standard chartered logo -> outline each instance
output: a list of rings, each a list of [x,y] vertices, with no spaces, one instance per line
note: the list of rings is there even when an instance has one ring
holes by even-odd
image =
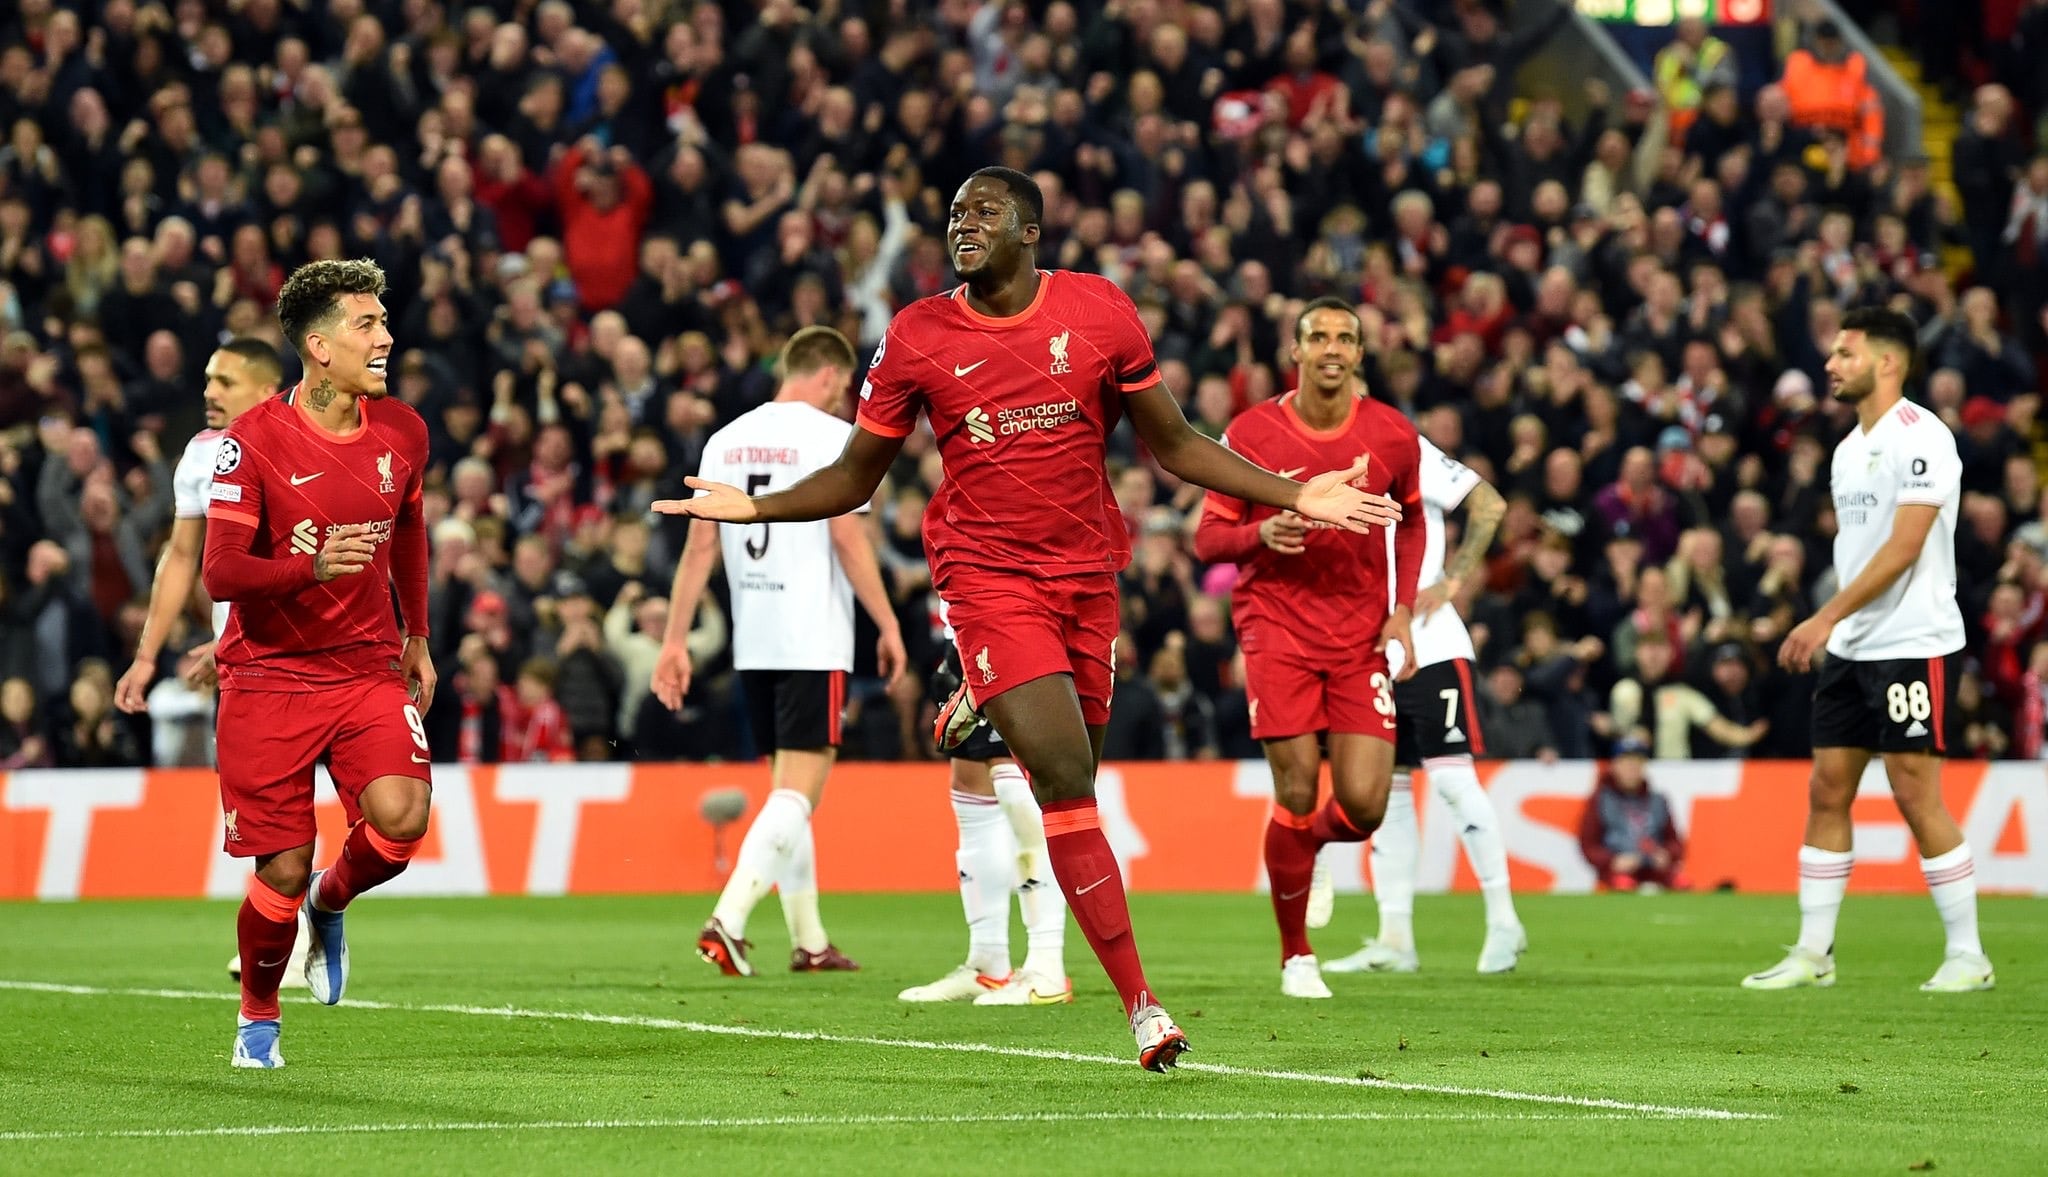
[[[293,528],[290,548],[294,554],[313,555],[318,549],[319,533],[311,518],[300,520]]]
[[[965,426],[972,440],[979,444],[985,444],[994,440],[995,434],[988,412],[984,408],[977,407],[969,410],[964,419]]]
[[[980,445],[992,442],[998,435],[1011,436],[1037,430],[1054,429],[1068,425],[1080,419],[1080,407],[1077,400],[1069,399],[1016,408],[1001,408],[992,414],[985,408],[978,407],[969,410],[964,417],[964,425],[972,440]]]

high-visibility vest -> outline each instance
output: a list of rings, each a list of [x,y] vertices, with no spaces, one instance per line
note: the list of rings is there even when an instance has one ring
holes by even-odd
[[[1842,63],[1825,64],[1802,48],[1788,55],[1781,83],[1789,103],[1792,121],[1797,125],[1837,130],[1847,137],[1849,166],[1860,169],[1872,165],[1881,157],[1884,128],[1884,117],[1881,99],[1866,77],[1867,65],[1861,54],[1851,52]]]

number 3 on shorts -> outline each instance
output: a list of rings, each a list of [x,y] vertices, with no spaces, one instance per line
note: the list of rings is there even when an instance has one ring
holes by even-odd
[[[1899,682],[1891,683],[1886,692],[1886,702],[1888,717],[1892,723],[1906,723],[1909,719],[1923,721],[1931,718],[1932,712],[1930,689],[1926,681],[1915,681],[1910,683]]]
[[[404,708],[405,719],[415,742],[422,751],[429,751],[429,744],[422,717],[415,704],[407,703]]]

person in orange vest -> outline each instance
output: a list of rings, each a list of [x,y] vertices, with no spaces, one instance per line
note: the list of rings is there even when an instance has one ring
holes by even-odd
[[[1815,26],[1812,49],[1800,48],[1788,54],[1781,83],[1790,105],[1792,122],[1799,126],[1839,130],[1848,140],[1850,168],[1860,171],[1876,163],[1881,155],[1884,130],[1884,114],[1879,94],[1867,78],[1867,62],[1861,54],[1850,51],[1836,22],[1824,19]]]

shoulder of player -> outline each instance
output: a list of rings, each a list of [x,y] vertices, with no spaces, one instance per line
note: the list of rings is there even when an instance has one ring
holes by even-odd
[[[1045,280],[1054,283],[1051,294],[1090,305],[1105,304],[1134,312],[1135,304],[1127,292],[1108,277],[1099,274],[1066,270],[1044,270]]]
[[[1252,405],[1236,415],[1223,432],[1232,442],[1253,441],[1290,428],[1280,398],[1273,398]]]
[[[413,405],[394,397],[386,397],[374,403],[375,407],[371,411],[372,424],[406,435],[417,433],[423,437],[427,434],[428,428],[424,418]]]
[[[1916,405],[1905,403],[1897,410],[1898,426],[1909,442],[1917,446],[1931,446],[1953,451],[1956,447],[1954,433],[1935,413]]]

